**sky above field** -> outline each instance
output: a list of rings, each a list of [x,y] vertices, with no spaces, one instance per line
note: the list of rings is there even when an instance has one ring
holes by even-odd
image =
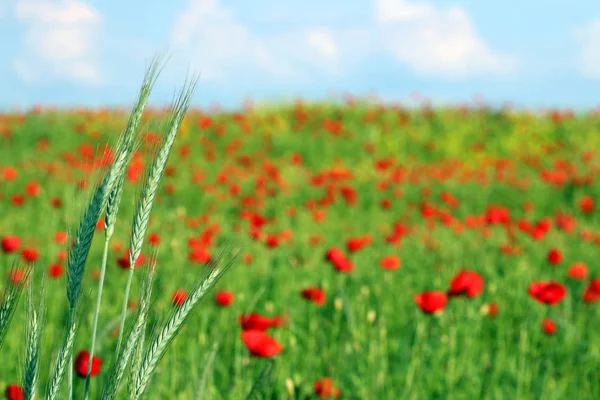
[[[501,104],[505,101],[529,108],[555,107],[593,108],[600,104],[600,1],[590,0],[455,0],[300,0],[294,1],[270,0],[0,0],[0,108],[38,104],[75,105],[129,105],[135,97],[146,65],[156,51],[166,50],[171,57],[153,93],[152,101],[157,104],[168,102],[189,71],[201,73],[195,104],[205,107],[216,102],[226,107],[237,107],[248,97],[258,100],[325,99],[348,93],[359,96],[376,95],[383,100],[409,103],[425,97],[437,102],[471,102],[478,94],[488,103]]]

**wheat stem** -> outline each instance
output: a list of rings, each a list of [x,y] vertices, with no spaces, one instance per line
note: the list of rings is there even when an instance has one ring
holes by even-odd
[[[84,389],[84,399],[87,399],[89,394],[89,389],[91,374],[92,364],[96,340],[97,329],[104,282],[107,262],[109,243],[109,236],[107,236],[104,242],[104,245],[101,268],[96,301],[96,306],[93,323],[91,343],[89,352],[88,367]]]

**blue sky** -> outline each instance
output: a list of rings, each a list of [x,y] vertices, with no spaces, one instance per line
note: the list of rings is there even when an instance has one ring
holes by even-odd
[[[600,2],[589,0],[503,0],[320,0],[169,0],[0,0],[0,108],[38,104],[73,105],[128,105],[135,98],[146,64],[156,51],[166,49],[171,57],[153,93],[152,103],[162,104],[170,100],[188,71],[201,73],[195,103],[203,107],[217,102],[227,107],[239,106],[247,96],[257,100],[321,99],[345,93],[362,96],[374,94],[385,100],[407,102],[415,92],[436,102],[468,102],[478,93],[489,103],[501,105],[504,101],[530,108],[555,107],[593,108],[600,105]]]

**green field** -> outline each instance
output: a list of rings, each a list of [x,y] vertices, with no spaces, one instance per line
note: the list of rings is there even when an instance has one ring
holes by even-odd
[[[329,376],[342,399],[597,399],[600,394],[600,316],[593,278],[599,275],[600,218],[592,203],[600,196],[600,117],[592,114],[546,113],[461,107],[436,109],[357,103],[291,104],[234,113],[190,110],[181,126],[153,207],[146,243],[142,251],[146,261],[157,251],[158,259],[146,342],[174,309],[173,294],[178,290],[190,291],[206,269],[204,256],[216,256],[225,245],[240,251],[239,257],[189,318],[149,382],[144,399],[244,399],[256,383],[256,399],[308,399],[329,394],[314,387],[318,380]],[[51,367],[65,338],[69,305],[66,292],[65,252],[93,189],[106,170],[120,134],[126,126],[129,110],[39,110],[0,114],[0,240],[16,236],[20,242],[14,251],[0,254],[0,273],[4,278],[31,248],[39,253],[33,272],[33,283],[38,289],[46,272],[46,313],[40,352],[40,397],[44,392]],[[96,398],[109,376],[128,271],[118,264],[128,248],[133,217],[153,144],[166,133],[165,112],[147,109],[139,132],[145,137],[127,169],[123,197],[109,251],[95,354],[104,360],[99,375],[91,378],[91,398]],[[27,297],[23,294],[0,353],[0,390],[23,381]],[[104,235],[99,225],[86,266],[79,328],[73,354],[89,349]],[[282,319],[266,331],[283,349],[274,357],[253,357],[242,339],[240,317],[252,313]],[[423,312],[414,296],[430,291],[448,292],[453,278],[462,270],[475,271],[485,284],[471,296],[450,296],[445,307],[432,314]],[[137,303],[147,263],[135,269],[131,299]],[[544,291],[530,286],[535,282],[555,282],[566,289],[565,297]],[[325,291],[322,303],[307,301],[300,293],[311,286]],[[346,269],[326,258],[333,247],[344,253]],[[217,305],[214,295],[226,290],[235,296],[230,306]],[[396,256],[401,264],[383,269],[381,259]],[[350,252],[348,241],[363,237],[364,247]],[[74,375],[74,391],[83,393],[84,379]],[[556,323],[553,335],[542,328],[546,318]],[[551,249],[559,250],[561,260],[548,260]],[[67,398],[66,376],[58,398]],[[68,241],[59,233],[70,232]]]

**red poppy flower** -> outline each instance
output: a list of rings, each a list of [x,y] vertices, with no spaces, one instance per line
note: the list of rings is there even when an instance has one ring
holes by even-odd
[[[64,272],[64,268],[62,265],[58,264],[53,264],[49,267],[48,271],[48,274],[50,277],[55,279],[61,276]]]
[[[356,252],[360,250],[368,245],[372,243],[372,238],[370,235],[366,235],[361,237],[353,238],[347,241],[347,250],[350,252]]]
[[[160,235],[157,233],[151,233],[148,238],[148,242],[153,246],[158,246],[160,243]]]
[[[279,237],[276,235],[268,235],[265,241],[266,246],[270,248],[275,248],[279,246]]]
[[[552,320],[548,319],[544,319],[542,323],[542,328],[547,335],[553,335],[555,334],[557,329],[556,325]]]
[[[24,391],[22,387],[18,385],[14,384],[11,384],[6,387],[5,395],[7,400],[24,400]]]
[[[21,241],[19,237],[15,236],[6,236],[2,238],[1,247],[2,247],[2,251],[6,254],[14,252],[21,246]]]
[[[447,297],[445,293],[440,291],[427,291],[420,294],[415,295],[414,299],[416,303],[421,309],[424,313],[431,314],[444,309],[447,303]]]
[[[25,278],[25,273],[23,270],[16,268],[18,269],[11,270],[8,275],[9,280],[14,284],[17,284],[22,283]]]
[[[585,213],[592,213],[594,210],[594,200],[591,196],[587,195],[580,200],[579,205],[580,210]]]
[[[324,305],[326,301],[326,296],[325,292],[321,289],[317,287],[310,287],[301,291],[301,295],[306,299],[320,306]]]
[[[82,350],[78,354],[74,361],[74,369],[77,375],[84,378],[87,376],[87,372],[89,367],[89,357],[90,355],[88,351]],[[92,358],[92,364],[90,374],[91,377],[97,376],[100,372],[103,361],[104,360],[98,357],[94,356]]]
[[[13,205],[17,206],[21,206],[24,204],[25,200],[24,196],[23,196],[19,194],[16,194],[11,197],[11,201]]]
[[[245,345],[253,356],[262,357],[272,357],[282,352],[283,350],[282,346],[277,341],[261,330],[244,330],[242,333],[242,339]]]
[[[67,233],[63,231],[62,231],[55,233],[54,239],[57,244],[65,244],[67,241]]]
[[[557,265],[561,263],[563,259],[563,256],[561,252],[557,249],[554,249],[550,250],[547,256],[547,259],[549,263],[553,265]]]
[[[206,248],[202,247],[196,247],[191,250],[189,257],[188,257],[190,261],[205,264],[210,262],[211,258],[209,251]]]
[[[28,183],[25,189],[27,196],[31,197],[35,197],[39,195],[41,187],[40,186],[37,182],[33,181],[29,183]]]
[[[552,305],[557,304],[563,300],[566,294],[566,288],[562,284],[555,282],[534,282],[530,284],[528,291],[530,296],[536,300],[541,303]]]
[[[600,279],[592,279],[589,284],[585,291],[583,296],[583,300],[587,303],[591,303],[600,300]]]
[[[129,258],[130,252],[129,250],[126,250],[123,256],[117,260],[118,265],[123,269],[128,269],[130,266],[130,262]],[[145,257],[141,252],[135,262],[135,264],[134,268],[136,268],[142,265],[145,261]]]
[[[22,250],[21,255],[22,259],[27,262],[34,262],[39,258],[39,254],[37,250],[31,248],[27,248]]]
[[[11,167],[4,167],[2,173],[3,171],[3,177],[5,181],[14,181],[18,176],[18,172],[15,168]]]
[[[284,316],[276,316],[272,318],[265,317],[255,313],[253,313],[246,315],[241,315],[239,318],[240,323],[243,330],[257,330],[264,331],[270,328],[282,326],[285,322],[287,318]]]
[[[496,317],[499,311],[499,308],[497,304],[495,303],[491,303],[488,305],[489,315],[491,317]]]
[[[579,280],[584,280],[587,276],[588,272],[588,268],[587,267],[584,263],[580,262],[574,264],[569,268],[567,272],[567,276],[572,279]]]
[[[506,208],[490,205],[486,212],[486,219],[487,223],[492,225],[501,224],[506,224],[510,222],[510,211]]]
[[[51,199],[50,203],[53,208],[58,208],[62,207],[62,200],[60,198],[56,198],[56,197]]]
[[[477,273],[473,271],[469,271],[465,270],[458,273],[451,281],[450,286],[449,295],[455,296],[464,294],[468,297],[473,298],[479,295],[483,292],[484,286],[484,281],[482,277]]]
[[[400,258],[394,255],[390,255],[385,257],[380,260],[380,264],[381,268],[388,270],[396,270],[400,268],[401,264]]]
[[[231,305],[234,300],[234,296],[233,292],[224,291],[220,291],[216,293],[215,297],[215,301],[219,306],[226,307],[230,305]]]
[[[185,291],[181,290],[177,290],[173,293],[172,298],[172,302],[175,307],[180,307],[185,301],[187,297],[187,293]]]
[[[348,260],[343,252],[338,248],[334,247],[328,251],[326,257],[328,261],[330,261],[339,272],[351,272],[354,268],[353,264]]]
[[[322,399],[333,398],[338,398],[341,396],[341,392],[339,388],[334,388],[334,384],[332,379],[327,377],[323,377],[316,381],[313,386],[315,391],[315,395]]]

